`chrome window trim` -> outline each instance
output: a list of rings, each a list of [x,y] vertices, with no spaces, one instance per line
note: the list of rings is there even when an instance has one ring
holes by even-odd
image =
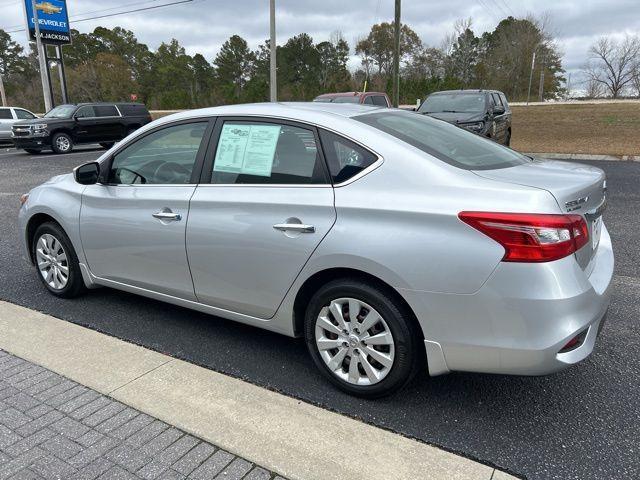
[[[270,118],[295,122],[331,132],[352,142],[376,156],[377,160],[369,166],[347,180],[338,184],[286,184],[214,184],[210,183],[206,184],[199,184],[199,186],[207,185],[218,186],[248,186],[253,187],[260,186],[283,187],[287,186],[292,187],[323,187],[327,186],[337,188],[346,186],[365,176],[381,166],[384,162],[384,158],[378,152],[347,135],[332,128],[308,121],[289,117],[259,114],[223,114],[209,117],[209,118],[228,117],[247,117]]]

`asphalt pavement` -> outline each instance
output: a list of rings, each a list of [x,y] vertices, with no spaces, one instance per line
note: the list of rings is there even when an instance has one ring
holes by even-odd
[[[3,260],[0,272],[0,299],[23,305],[49,314],[248,381],[495,466],[525,478],[599,479],[640,478],[640,348],[638,319],[640,315],[640,215],[640,162],[592,162],[608,174],[609,206],[604,218],[612,237],[617,260],[614,297],[608,319],[593,355],[576,367],[547,377],[517,377],[458,373],[432,378],[422,373],[400,394],[374,402],[351,397],[333,388],[319,375],[307,354],[303,342],[203,314],[110,289],[97,289],[76,300],[61,300],[50,295],[39,282],[33,269],[21,259],[16,219],[20,195],[53,175],[70,171],[73,166],[97,158],[103,150],[92,149],[63,156],[26,154],[0,149],[0,255]]]

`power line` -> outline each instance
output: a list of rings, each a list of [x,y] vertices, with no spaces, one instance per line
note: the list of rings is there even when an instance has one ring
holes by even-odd
[[[135,9],[109,14],[101,15],[79,19],[74,19],[73,22],[76,23],[92,20],[105,18],[112,17],[129,13],[134,13],[144,11],[186,3],[190,3],[195,0],[180,0],[164,4]],[[5,32],[7,33],[15,33],[25,31],[25,28],[18,29]]]
[[[159,0],[145,0],[145,1],[133,3],[123,4],[117,5],[113,7],[97,10],[92,11],[88,11],[76,13],[69,18],[71,22],[72,21],[77,18],[82,16],[116,10],[125,7],[129,7],[146,4],[161,1]],[[19,24],[3,27],[4,30],[13,29],[21,27],[23,24]],[[14,3],[22,3],[22,0]]]

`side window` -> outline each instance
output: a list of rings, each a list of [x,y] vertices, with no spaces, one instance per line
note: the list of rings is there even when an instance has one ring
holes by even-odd
[[[108,183],[115,184],[186,184],[190,183],[194,166],[203,137],[207,127],[207,122],[199,122],[170,126],[145,136],[131,144],[115,155],[110,169]]]
[[[288,125],[272,123],[228,121],[224,123],[221,129],[214,161],[211,183],[218,184],[324,184],[328,183],[312,130]]]
[[[331,175],[335,184],[344,182],[351,178],[377,161],[377,157],[372,153],[352,142],[338,135],[324,130],[320,130],[320,137]]]
[[[373,99],[373,103],[378,106],[388,107],[388,104],[386,98],[383,96],[374,96]]]
[[[115,117],[119,116],[118,112],[115,106],[111,105],[97,105],[93,107],[96,117]]]
[[[27,111],[22,109],[14,109],[16,115],[18,119],[31,119],[38,118],[30,112]]]
[[[80,118],[92,118],[96,117],[95,111],[93,106],[83,106],[76,111],[75,116],[75,117]]]
[[[499,95],[505,108],[506,109],[508,110],[509,109],[507,100],[504,94],[500,93]]]
[[[500,96],[497,93],[493,93],[492,95],[494,104],[497,106],[503,106]]]
[[[8,108],[0,108],[0,119],[13,119],[13,117],[10,109]]]
[[[365,104],[372,105],[374,104],[374,100],[373,96],[367,96],[364,101],[363,103]]]

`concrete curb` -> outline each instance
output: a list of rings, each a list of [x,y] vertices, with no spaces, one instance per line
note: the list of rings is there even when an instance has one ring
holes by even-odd
[[[524,153],[527,155],[540,158],[564,160],[573,160],[577,161],[581,160],[596,161],[629,161],[640,162],[640,155],[624,155],[620,156],[612,155],[597,155],[591,154],[569,153]]]
[[[437,448],[230,377],[29,309],[0,301],[0,348],[92,388],[136,409],[164,421],[234,454],[292,479],[310,480],[403,479],[428,478],[432,480],[483,480],[516,478],[491,467]],[[358,452],[366,452],[366,461],[354,462],[335,452],[338,445],[356,447]]]

